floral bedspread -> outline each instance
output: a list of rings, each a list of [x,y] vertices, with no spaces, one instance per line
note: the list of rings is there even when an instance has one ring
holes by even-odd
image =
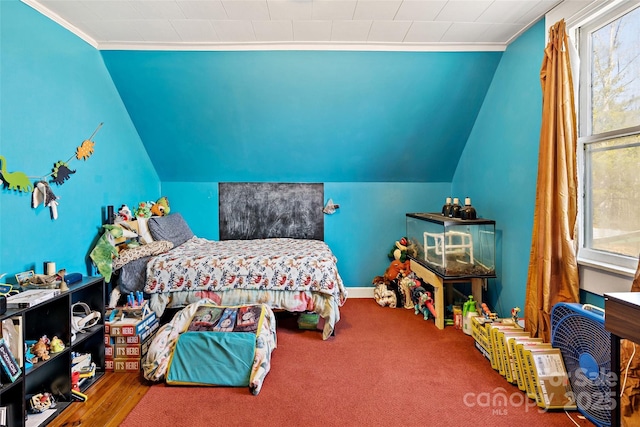
[[[217,241],[194,237],[181,245],[163,254],[154,257],[147,263],[147,273],[144,291],[150,294],[185,291],[222,291],[242,289],[257,290],[316,292],[333,296],[341,306],[346,299],[347,294],[337,268],[335,256],[324,241],[283,238]]]

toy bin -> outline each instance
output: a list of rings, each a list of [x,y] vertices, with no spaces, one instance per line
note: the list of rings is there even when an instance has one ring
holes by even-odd
[[[446,217],[439,213],[407,213],[406,218],[406,235],[411,249],[410,254],[411,258],[445,279],[465,277],[490,278],[496,277],[495,272],[495,221],[484,219],[465,220]]]

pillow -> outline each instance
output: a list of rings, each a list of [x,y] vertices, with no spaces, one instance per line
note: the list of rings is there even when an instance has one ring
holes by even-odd
[[[128,263],[143,257],[161,254],[173,248],[172,242],[159,240],[158,241],[154,241],[145,245],[129,248],[120,251],[119,256],[113,260],[112,266],[113,270],[116,270]]]
[[[150,217],[147,223],[150,233],[154,240],[166,240],[172,242],[175,248],[195,236],[194,234],[182,216],[178,212],[167,216],[155,217]]]

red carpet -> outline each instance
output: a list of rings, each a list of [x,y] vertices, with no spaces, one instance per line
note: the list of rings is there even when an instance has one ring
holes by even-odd
[[[432,320],[426,321],[414,314],[413,310],[382,308],[371,299],[350,299],[342,309],[342,318],[337,327],[336,336],[322,342],[320,332],[296,330],[294,318],[282,317],[278,327],[278,347],[272,354],[272,367],[258,396],[251,395],[248,388],[182,387],[154,384],[124,422],[123,427],[172,426],[428,426],[456,427],[469,425],[499,427],[528,426],[576,426],[564,412],[543,412],[516,387],[506,382],[474,347],[473,338],[451,327],[438,331]],[[569,414],[581,426],[594,426],[575,411]]]

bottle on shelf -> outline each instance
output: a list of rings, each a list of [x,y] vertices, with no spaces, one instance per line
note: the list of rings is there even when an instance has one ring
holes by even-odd
[[[475,208],[471,205],[471,200],[469,197],[465,197],[465,204],[463,208],[461,210],[461,219],[466,220],[474,220],[478,217],[477,216]]]
[[[449,217],[456,218],[460,218],[461,214],[461,207],[459,203],[459,199],[457,197],[453,199],[453,203]]]
[[[449,217],[451,212],[452,204],[452,198],[447,196],[445,205],[443,205],[442,210],[442,215],[446,217]]]

